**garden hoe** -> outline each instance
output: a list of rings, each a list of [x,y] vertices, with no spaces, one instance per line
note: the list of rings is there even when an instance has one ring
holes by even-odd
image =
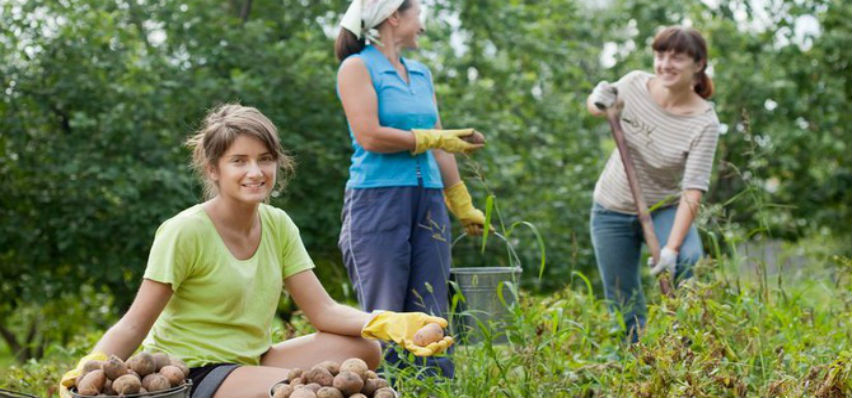
[[[655,264],[659,261],[660,251],[660,245],[655,233],[651,216],[639,185],[635,170],[635,167],[624,137],[624,133],[620,123],[620,114],[623,107],[623,101],[617,100],[615,105],[605,109],[602,104],[596,103],[595,105],[606,112],[606,116],[623,164],[633,198],[637,208],[638,217],[641,224],[645,241],[650,251]],[[673,292],[668,273],[663,271],[659,279],[660,289],[663,294],[669,297],[673,297]]]

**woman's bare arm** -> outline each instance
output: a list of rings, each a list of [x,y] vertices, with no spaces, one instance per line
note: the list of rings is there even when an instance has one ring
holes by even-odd
[[[312,270],[307,270],[291,276],[285,279],[285,287],[297,305],[304,313],[308,320],[318,331],[351,336],[360,336],[363,326],[370,318],[370,314],[348,306],[337,303],[329,295]]]
[[[171,285],[146,279],[144,279],[130,308],[115,325],[108,330],[95,346],[94,351],[99,351],[109,355],[115,355],[126,360],[139,346],[170,299],[172,295]]]
[[[347,120],[359,145],[368,151],[380,153],[391,153],[415,150],[415,140],[413,132],[380,126],[378,115],[378,99],[368,71],[362,60],[356,57],[349,57],[342,65],[338,73],[338,87],[341,100]]]

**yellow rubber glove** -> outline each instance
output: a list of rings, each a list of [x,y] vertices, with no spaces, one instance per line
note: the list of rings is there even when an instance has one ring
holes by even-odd
[[[74,386],[77,378],[82,372],[84,365],[88,362],[92,360],[106,361],[108,358],[105,353],[96,351],[85,356],[79,360],[76,368],[65,373],[61,379],[59,389],[59,394],[61,398],[72,398],[69,389]]]
[[[484,213],[473,206],[471,197],[463,181],[461,181],[448,188],[444,188],[444,197],[446,205],[450,211],[462,224],[465,230],[468,235],[481,235],[485,222],[485,217]]]
[[[452,153],[464,153],[469,154],[485,145],[482,143],[472,143],[464,140],[460,137],[468,137],[480,133],[475,133],[474,129],[469,128],[467,129],[445,130],[427,129],[412,129],[416,141],[415,148],[411,153],[414,155],[420,154],[430,149],[440,149]]]
[[[417,356],[431,356],[446,350],[454,341],[451,336],[446,336],[441,340],[422,347],[415,344],[413,338],[417,331],[429,323],[437,323],[443,328],[447,328],[448,322],[444,318],[431,316],[421,312],[407,312],[399,313],[391,311],[382,311],[375,315],[363,328],[361,334],[365,338],[372,338],[395,342]]]

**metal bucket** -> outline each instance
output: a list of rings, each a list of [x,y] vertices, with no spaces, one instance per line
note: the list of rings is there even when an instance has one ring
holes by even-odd
[[[192,383],[191,379],[187,379],[184,384],[165,390],[147,393],[122,395],[122,397],[127,398],[190,398]],[[94,396],[81,395],[77,391],[75,386],[70,391],[72,398],[94,398]]]
[[[450,292],[452,301],[454,294],[462,294],[463,300],[457,300],[452,319],[451,332],[459,339],[462,344],[473,344],[484,340],[488,335],[493,343],[505,343],[507,339],[506,333],[500,333],[510,317],[509,308],[516,302],[515,293],[509,288],[508,283],[517,288],[522,270],[518,257],[506,238],[499,234],[492,233],[504,241],[508,249],[511,266],[505,267],[485,267],[451,268],[450,273],[451,287]],[[453,246],[466,235],[463,234],[453,241]]]

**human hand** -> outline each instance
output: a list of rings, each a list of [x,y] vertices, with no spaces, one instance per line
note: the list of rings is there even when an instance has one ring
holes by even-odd
[[[415,139],[415,149],[410,152],[414,155],[422,153],[430,149],[441,149],[450,153],[462,153],[469,154],[484,146],[485,140],[483,135],[471,128],[466,129],[447,130],[433,129],[412,129]]]
[[[651,275],[655,276],[661,272],[668,271],[672,278],[675,274],[676,265],[678,253],[668,247],[664,247],[660,253],[659,260],[656,265],[653,262],[653,257],[648,259],[648,265],[652,266]]]
[[[102,352],[96,351],[85,356],[79,360],[77,366],[63,375],[60,381],[59,394],[61,398],[72,398],[69,389],[75,386],[77,378],[85,372],[99,368],[97,361],[103,362],[107,360],[108,358],[106,354]]]
[[[420,346],[414,343],[414,336],[418,330],[431,323],[436,323],[442,328],[446,328],[448,324],[446,319],[429,315],[421,312],[404,312],[382,311],[373,316],[363,328],[361,334],[365,338],[373,338],[395,342],[417,356],[431,356],[442,352],[454,343],[452,336],[446,336],[442,339],[424,346]]]
[[[590,96],[592,103],[601,110],[604,110],[613,106],[617,100],[617,88],[606,81],[601,81],[594,88]]]
[[[473,206],[471,197],[464,183],[460,180],[458,183],[444,190],[445,203],[450,211],[462,224],[467,234],[474,236],[482,235],[486,220],[483,212]],[[494,228],[489,225],[489,228],[492,232]]]

